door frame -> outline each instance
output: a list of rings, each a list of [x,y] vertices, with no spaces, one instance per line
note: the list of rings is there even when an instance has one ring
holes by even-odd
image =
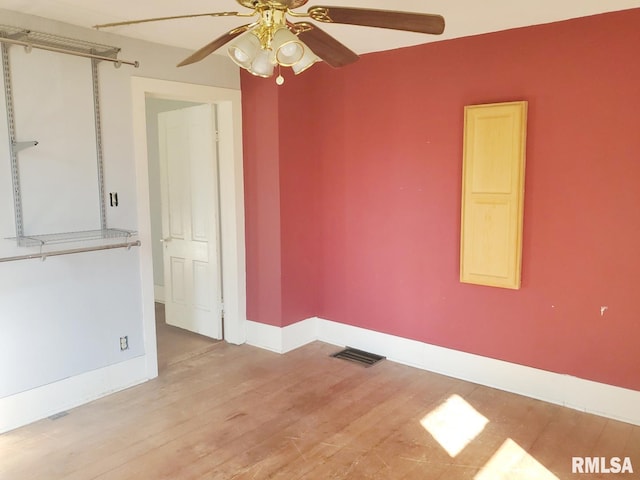
[[[141,242],[140,253],[141,297],[146,365],[149,379],[158,375],[155,317],[152,247],[146,124],[146,98],[153,98],[214,104],[218,113],[218,156],[219,161],[221,262],[224,305],[224,341],[235,344],[246,343],[246,294],[243,167],[241,107],[241,94],[239,90],[132,76],[132,87],[134,150],[136,170],[138,233]]]

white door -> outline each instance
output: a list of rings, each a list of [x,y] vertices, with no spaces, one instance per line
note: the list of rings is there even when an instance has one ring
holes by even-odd
[[[215,109],[212,105],[207,104],[158,114],[162,190],[163,250],[165,289],[165,315],[167,323],[199,334],[218,339],[222,338],[222,313],[219,238],[219,211],[217,157],[215,126]]]

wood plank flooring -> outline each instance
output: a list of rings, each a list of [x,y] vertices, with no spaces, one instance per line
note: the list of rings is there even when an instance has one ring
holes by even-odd
[[[250,346],[235,346],[159,329],[160,376],[154,380],[75,409],[57,420],[46,419],[0,436],[0,480],[98,480],[361,479],[492,479],[532,479],[618,478],[614,475],[572,475],[572,456],[630,457],[636,475],[640,475],[640,428],[386,361],[369,368],[328,356],[338,348],[317,342],[282,356]]]
[[[156,328],[158,355],[158,363],[159,373],[161,373],[169,366],[197,355],[204,353],[214,346],[217,341],[167,324],[165,322],[164,304],[155,303]]]

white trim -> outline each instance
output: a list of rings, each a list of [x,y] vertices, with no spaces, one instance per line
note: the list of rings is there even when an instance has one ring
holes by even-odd
[[[152,242],[150,219],[148,162],[146,136],[146,108],[145,101],[146,97],[215,104],[218,110],[219,148],[221,196],[221,230],[222,270],[225,310],[225,341],[240,345],[246,341],[246,287],[245,264],[244,208],[241,103],[241,94],[238,90],[139,77],[132,77],[133,126],[134,134],[134,152],[136,165],[138,232],[141,241],[140,258],[143,320],[148,377],[157,377],[157,354],[155,324],[153,267],[151,246]]]
[[[522,395],[640,426],[640,392],[619,387],[600,383],[459,351],[318,318],[311,318],[283,328],[248,322],[247,343],[281,353],[317,340],[343,347],[349,346],[385,356],[392,361],[471,382]]]
[[[101,397],[130,387],[148,380],[146,362],[144,356],[135,358],[93,371],[88,372],[46,385],[0,399],[0,433],[8,431],[86,403]]]
[[[283,342],[282,338],[283,334],[283,328],[278,327],[247,320],[247,336],[246,343],[253,346],[279,353],[285,353],[282,348]]]
[[[318,333],[317,328],[318,322],[318,318],[310,318],[282,328],[251,321],[247,321],[247,344],[268,350],[278,353],[286,353],[314,341],[318,339]]]
[[[318,318],[311,318],[288,326],[283,328],[282,342],[283,352],[288,352],[303,346],[318,339]]]
[[[154,298],[155,302],[164,304],[165,300],[165,291],[164,286],[158,285],[154,285]]]

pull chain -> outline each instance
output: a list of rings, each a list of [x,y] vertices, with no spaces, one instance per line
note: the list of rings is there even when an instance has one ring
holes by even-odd
[[[285,81],[285,80],[281,73],[281,67],[278,63],[278,75],[276,78],[276,84],[279,86],[283,85]]]

